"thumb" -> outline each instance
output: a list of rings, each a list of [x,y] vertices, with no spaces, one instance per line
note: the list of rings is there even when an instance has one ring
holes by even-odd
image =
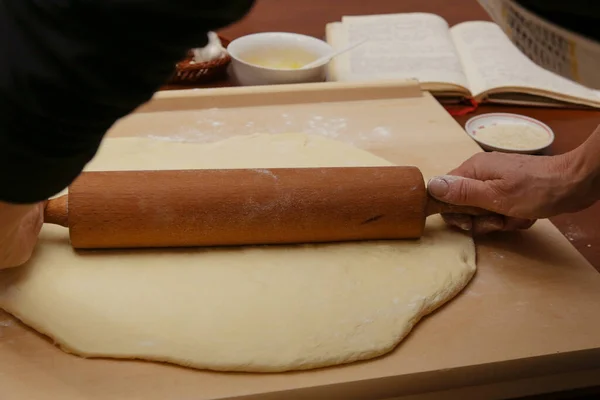
[[[473,179],[450,175],[433,177],[428,184],[428,190],[430,195],[438,200],[455,205],[471,206],[497,212],[494,205],[492,192],[488,182]]]

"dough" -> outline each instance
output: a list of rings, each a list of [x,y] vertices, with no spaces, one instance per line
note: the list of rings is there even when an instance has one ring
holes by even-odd
[[[426,234],[420,241],[386,241],[334,244],[203,249],[75,252],[69,247],[67,229],[50,225],[44,226],[38,250],[27,266],[0,273],[0,305],[28,325],[51,337],[65,350],[86,357],[136,358],[165,361],[192,367],[226,371],[250,371],[269,372],[320,367],[376,357],[392,350],[420,319],[456,295],[468,282],[475,272],[475,251],[471,237],[447,229],[438,217],[428,219]],[[164,169],[226,167],[376,166],[390,163],[365,151],[320,137],[300,134],[238,136],[215,144],[176,143],[127,138],[107,140],[87,170],[128,169]]]

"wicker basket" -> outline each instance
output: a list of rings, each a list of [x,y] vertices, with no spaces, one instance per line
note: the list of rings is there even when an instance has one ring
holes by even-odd
[[[600,75],[596,66],[600,63],[600,44],[576,33],[569,31],[534,14],[513,0],[478,0],[495,21],[502,29],[519,50],[534,62],[542,67],[562,76],[594,89],[600,89]]]
[[[223,78],[227,75],[227,68],[231,61],[231,56],[227,53],[220,58],[208,62],[196,63],[193,62],[193,52],[189,50],[186,58],[176,64],[176,71],[169,81],[170,84],[182,84],[187,85],[208,83]],[[230,41],[220,36],[219,37],[224,48],[229,45]]]

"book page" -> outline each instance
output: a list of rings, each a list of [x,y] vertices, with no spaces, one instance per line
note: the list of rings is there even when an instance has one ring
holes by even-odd
[[[335,79],[342,80],[397,79],[417,79],[422,83],[440,83],[456,85],[468,89],[468,83],[457,52],[449,34],[448,25],[441,17],[432,14],[416,13],[387,15],[343,17],[341,25],[334,26],[327,31],[334,36],[330,42],[337,49],[367,38],[367,42],[347,53],[339,56],[335,61]]]
[[[504,88],[510,88],[529,89],[535,92],[548,92],[597,102],[598,98],[592,90],[538,66],[521,52],[495,23],[489,22],[478,21],[462,23],[450,29],[451,35],[458,50],[466,73],[469,79],[473,95],[477,96],[489,90]]]

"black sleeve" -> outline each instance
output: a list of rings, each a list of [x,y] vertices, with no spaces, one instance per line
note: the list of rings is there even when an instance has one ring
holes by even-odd
[[[530,11],[542,18],[563,28],[579,34],[595,41],[600,41],[600,1],[596,0],[517,0],[517,2]]]
[[[189,48],[205,46],[208,32],[227,25],[243,17],[252,6],[254,0],[0,0],[0,202],[29,203],[44,200],[68,186],[94,155],[104,134],[114,122],[150,99],[152,95],[169,77],[177,61],[183,57]]]

